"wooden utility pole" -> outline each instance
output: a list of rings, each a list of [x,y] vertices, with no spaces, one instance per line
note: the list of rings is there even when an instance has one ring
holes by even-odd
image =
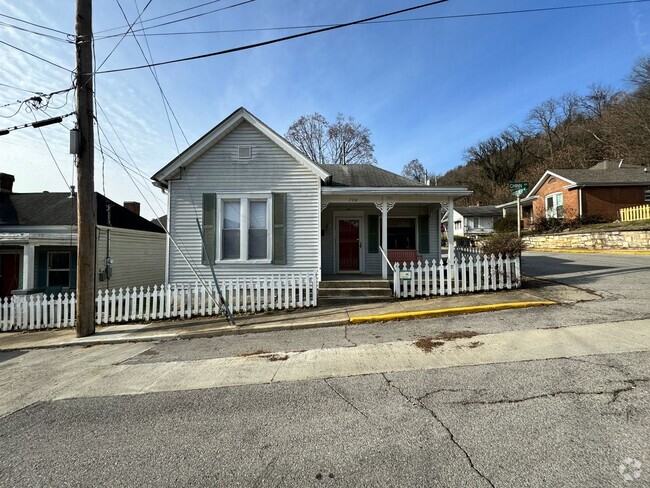
[[[75,25],[76,41],[76,92],[77,120],[80,137],[79,151],[77,157],[77,184],[78,192],[77,215],[78,237],[77,241],[76,328],[76,337],[84,337],[95,333],[95,257],[96,201],[94,189],[94,150],[93,77],[92,46],[92,0],[76,0],[76,21]]]

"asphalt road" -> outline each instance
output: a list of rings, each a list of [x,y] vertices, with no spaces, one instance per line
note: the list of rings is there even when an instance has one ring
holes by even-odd
[[[40,401],[0,418],[0,485],[5,486],[499,486],[650,486],[650,406],[648,384],[650,364],[648,351],[436,369],[199,390]],[[235,356],[261,350],[270,352],[358,346],[393,341],[409,341],[447,330],[472,330],[485,333],[650,319],[650,257],[559,254],[527,254],[523,263],[524,273],[590,290],[560,306],[426,320],[139,345],[98,346],[87,350],[92,357],[136,367],[154,362],[188,361]],[[0,355],[0,383],[3,389],[21,387],[16,381],[8,384],[8,370],[18,361],[30,360],[37,374],[55,367],[67,372],[81,363],[85,349],[26,352]],[[536,282],[540,295],[559,293],[551,282]]]

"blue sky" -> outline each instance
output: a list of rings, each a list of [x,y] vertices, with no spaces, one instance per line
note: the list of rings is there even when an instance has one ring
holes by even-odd
[[[594,82],[620,89],[635,60],[650,53],[650,2],[587,9],[455,19],[362,25],[238,53],[157,68],[160,81],[190,144],[238,107],[243,105],[281,134],[302,114],[317,112],[332,120],[339,111],[371,129],[379,166],[399,173],[406,162],[416,157],[431,171],[441,173],[463,162],[463,149],[524,119],[530,108],[550,97],[569,92],[583,92]],[[97,98],[109,117],[99,114],[99,122],[118,154],[128,159],[127,151],[144,174],[151,175],[177,154],[158,89],[149,70],[96,75]],[[212,30],[272,27],[344,22],[418,4],[415,0],[256,0],[245,5],[147,31],[151,34]],[[15,191],[67,191],[66,183],[58,172],[37,129],[28,128],[0,137],[0,171],[16,175]],[[147,36],[155,62],[219,50],[277,37],[298,31],[260,31],[195,35]],[[49,92],[69,87],[71,74],[0,44],[0,83],[37,91]],[[165,214],[165,197],[138,175],[134,184],[117,163],[107,159],[102,178],[102,159],[96,154],[96,189],[116,201],[143,200],[143,215]],[[399,19],[594,3],[599,0],[450,0],[444,4],[395,17]],[[74,31],[74,2],[55,0],[0,0],[0,13],[69,32]],[[74,68],[74,45],[0,26],[0,39],[70,68]],[[41,129],[69,183],[73,175],[67,130],[58,124]],[[94,1],[94,27],[96,36],[124,32],[124,28],[103,33],[99,31],[125,25],[116,0]],[[102,69],[119,68],[143,64],[143,57],[131,35],[126,37]],[[183,1],[153,0],[141,19],[146,19],[206,2],[202,0]],[[146,26],[238,3],[234,0],[223,0],[196,10],[150,22]],[[61,95],[52,99],[50,115],[73,111],[72,99]],[[113,49],[119,37],[96,40],[98,64]],[[27,94],[0,85],[0,106],[24,98]],[[23,110],[12,118],[0,118],[0,129],[34,120],[32,115]],[[119,0],[131,22],[137,17],[136,3],[143,9],[147,0]],[[0,108],[1,116],[11,116],[17,105]],[[175,127],[180,151],[188,145]],[[109,126],[111,121],[125,147]],[[30,27],[2,17],[7,22]]]

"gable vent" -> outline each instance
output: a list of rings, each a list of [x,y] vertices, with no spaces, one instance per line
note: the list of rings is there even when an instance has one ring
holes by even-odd
[[[238,146],[238,158],[241,159],[250,159],[252,156],[252,146]]]

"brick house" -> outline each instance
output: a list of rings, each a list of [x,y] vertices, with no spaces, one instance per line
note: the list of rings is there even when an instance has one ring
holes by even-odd
[[[534,221],[544,217],[572,219],[580,217],[601,217],[609,221],[617,220],[619,209],[643,204],[650,201],[650,173],[646,167],[634,166],[625,166],[621,163],[604,161],[588,169],[557,169],[547,170],[525,198],[537,197],[532,201]]]

